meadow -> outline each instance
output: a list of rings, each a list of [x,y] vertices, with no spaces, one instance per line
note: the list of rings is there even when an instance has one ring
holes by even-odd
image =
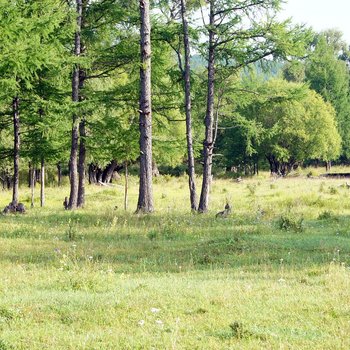
[[[21,349],[281,349],[350,349],[350,192],[343,179],[328,179],[302,175],[274,180],[264,173],[256,177],[238,182],[232,179],[214,179],[211,197],[211,211],[207,214],[190,213],[186,178],[165,176],[154,179],[155,213],[147,216],[134,214],[137,197],[137,178],[130,178],[129,210],[123,210],[123,180],[114,187],[87,186],[86,208],[73,212],[63,210],[62,202],[70,189],[53,187],[47,189],[46,207],[40,208],[38,203],[24,215],[0,215],[0,350]],[[215,213],[224,208],[227,199],[233,206],[233,213],[227,218],[215,219]],[[21,200],[28,208],[30,199],[29,189],[22,187]],[[0,197],[1,209],[10,202],[11,193],[4,191]]]

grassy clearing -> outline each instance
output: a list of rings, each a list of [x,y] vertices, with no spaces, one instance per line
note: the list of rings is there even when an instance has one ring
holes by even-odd
[[[350,315],[350,191],[344,186],[345,180],[298,177],[274,181],[264,174],[259,177],[238,183],[232,180],[214,180],[212,195],[212,212],[206,215],[192,215],[188,209],[187,180],[168,177],[156,179],[155,188],[156,213],[146,217],[132,214],[136,207],[137,191],[136,179],[132,179],[130,193],[130,212],[123,211],[123,195],[123,188],[88,187],[87,206],[83,211],[65,212],[61,202],[69,189],[48,188],[46,209],[36,207],[23,216],[0,216],[0,349],[299,349],[350,349]],[[234,212],[229,219],[214,220],[216,212],[223,209],[227,198],[233,204]],[[1,208],[10,201],[10,193],[3,191],[0,201]],[[22,200],[28,205],[29,193],[24,187]]]

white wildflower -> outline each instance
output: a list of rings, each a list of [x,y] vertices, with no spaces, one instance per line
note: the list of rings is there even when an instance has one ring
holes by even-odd
[[[153,313],[157,313],[160,312],[160,309],[158,308],[153,307],[149,310]]]

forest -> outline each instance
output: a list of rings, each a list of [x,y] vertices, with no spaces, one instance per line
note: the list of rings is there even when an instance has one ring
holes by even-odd
[[[350,47],[340,30],[331,28],[320,31],[281,16],[285,2],[279,0],[0,0],[0,350],[185,349],[277,349],[350,349],[350,180]]]
[[[2,1],[0,10],[3,18],[0,66],[1,96],[0,151],[2,188],[13,189],[12,203],[16,206],[19,201],[19,183],[24,182],[33,187],[37,180],[42,183],[41,202],[45,201],[45,168],[57,168],[57,181],[59,185],[63,175],[69,175],[70,189],[65,205],[68,210],[83,207],[85,202],[85,182],[109,184],[116,170],[127,172],[130,165],[140,176],[139,202],[136,211],[153,212],[152,176],[160,173],[189,174],[190,209],[205,213],[209,207],[210,182],[213,174],[233,171],[239,174],[254,175],[260,168],[284,176],[303,164],[326,165],[328,170],[332,161],[345,164],[349,155],[349,52],[340,32],[332,29],[317,34],[307,27],[292,25],[291,20],[279,21],[277,15],[281,7],[280,1],[211,1],[207,2],[156,1],[149,4],[130,1],[68,1],[46,0],[42,1]],[[202,177],[202,184],[196,184],[196,174]]]

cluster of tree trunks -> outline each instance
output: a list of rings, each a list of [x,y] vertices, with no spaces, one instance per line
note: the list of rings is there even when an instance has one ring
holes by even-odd
[[[42,158],[40,164],[40,168],[38,169],[31,163],[29,163],[28,182],[29,186],[31,190],[31,207],[34,207],[34,191],[36,183],[40,183],[40,205],[42,208],[45,204],[45,162],[44,158]]]
[[[12,188],[13,184],[13,175],[8,171],[10,170],[5,169],[0,172],[0,177],[1,185],[3,190],[9,190]]]
[[[108,183],[112,182],[112,181],[115,176],[119,176],[117,172],[121,167],[119,166],[118,165],[116,160],[112,160],[104,169],[93,163],[90,163],[88,169],[88,176],[89,184]]]
[[[272,174],[276,174],[281,176],[285,176],[289,173],[299,165],[294,159],[291,159],[287,162],[282,162],[278,160],[277,159],[274,155],[267,155],[266,157],[269,163],[270,167],[270,171]]]

